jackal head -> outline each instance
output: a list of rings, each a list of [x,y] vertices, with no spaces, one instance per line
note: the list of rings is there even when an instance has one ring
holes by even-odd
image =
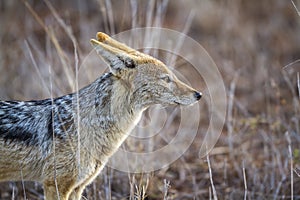
[[[191,87],[182,82],[168,69],[164,63],[148,55],[144,54],[121,43],[111,38],[104,33],[98,32],[97,35],[97,40],[91,38],[91,43],[94,47],[99,55],[107,62],[113,75],[126,86],[130,92],[130,101],[137,106],[144,108],[154,104],[171,105],[171,104],[186,105],[190,105],[196,102],[200,99],[202,94]]]

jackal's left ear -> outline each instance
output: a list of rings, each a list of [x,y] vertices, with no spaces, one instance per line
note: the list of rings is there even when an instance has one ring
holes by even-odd
[[[129,55],[122,51],[118,49],[98,41],[92,38],[90,42],[95,49],[98,54],[109,64],[111,72],[116,75],[121,74],[120,72],[123,70],[127,70],[130,68],[135,68],[136,64],[132,55]]]
[[[98,32],[96,35],[96,37],[98,41],[108,45],[117,49],[121,50],[126,53],[130,55],[135,55],[133,56],[141,57],[145,58],[145,56],[148,57],[148,55],[146,55],[130,47],[125,44],[118,41],[110,37],[106,34],[101,32]]]

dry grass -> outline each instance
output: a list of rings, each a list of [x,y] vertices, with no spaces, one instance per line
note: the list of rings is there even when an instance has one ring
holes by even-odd
[[[95,65],[99,60],[86,61],[90,70],[83,70],[79,67],[91,49],[88,41],[99,31],[114,34],[135,27],[154,26],[165,27],[185,32],[205,47],[219,67],[225,82],[228,98],[227,120],[222,134],[216,146],[207,158],[199,158],[198,153],[201,143],[201,133],[206,131],[207,120],[201,121],[198,135],[186,153],[174,163],[160,170],[145,174],[130,174],[106,168],[96,181],[85,190],[85,199],[293,199],[300,199],[300,135],[299,78],[300,36],[300,18],[295,8],[300,6],[300,1],[267,0],[262,2],[241,0],[211,1],[138,1],[134,0],[62,1],[26,1],[22,3],[16,0],[0,2],[0,100],[18,99],[22,100],[39,99],[66,94],[87,83],[103,72],[105,68]],[[42,186],[35,183],[10,183],[0,183],[0,199],[43,199]],[[183,71],[190,79],[191,84],[198,89],[205,90],[207,86],[191,71],[187,72]],[[180,61],[177,65],[179,70]]]

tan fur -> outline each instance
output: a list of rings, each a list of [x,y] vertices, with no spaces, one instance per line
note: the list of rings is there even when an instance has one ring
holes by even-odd
[[[46,200],[54,200],[58,199],[65,200],[71,199],[76,200],[80,199],[84,188],[93,181],[101,171],[108,160],[124,141],[137,123],[145,109],[154,104],[171,105],[190,105],[200,100],[201,94],[177,79],[175,75],[160,61],[150,56],[137,51],[111,38],[103,33],[97,33],[97,40],[92,39],[91,43],[99,54],[110,66],[111,73],[104,75],[88,86],[78,91],[79,101],[76,93],[57,98],[53,101],[56,108],[62,111],[54,111],[50,100],[43,100],[39,103],[33,102],[20,102],[16,105],[9,102],[0,102],[0,152],[0,181],[13,181],[24,180],[41,182],[44,186]],[[15,123],[19,123],[19,129],[8,129],[4,123],[8,123],[11,117]],[[32,135],[24,138],[23,133],[10,133],[9,130],[20,130],[20,126],[24,128],[24,134],[32,133]],[[78,116],[77,106],[80,112]],[[20,109],[19,113],[13,113]],[[80,133],[76,132],[80,127]],[[26,121],[23,127],[22,122]],[[53,118],[58,115],[58,119]],[[49,130],[45,132],[44,128]]]

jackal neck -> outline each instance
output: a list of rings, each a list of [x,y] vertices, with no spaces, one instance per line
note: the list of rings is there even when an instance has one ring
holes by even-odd
[[[106,73],[88,86],[79,91],[79,102],[80,132],[81,136],[80,137],[83,143],[88,141],[88,144],[82,144],[87,147],[94,146],[95,153],[98,154],[110,156],[122,143],[127,137],[138,121],[141,116],[142,111],[135,110],[130,101],[130,97],[131,91],[129,91],[127,86],[121,81],[110,73]],[[89,137],[89,139],[85,141],[85,137]]]
[[[141,111],[135,109],[134,105],[130,102],[130,98],[131,92],[127,85],[125,84],[111,73],[106,73],[100,77],[94,82],[88,86],[84,88],[79,91],[79,109],[81,121],[86,124],[101,128],[103,130],[109,130],[113,127],[123,132],[127,127],[134,122]]]

